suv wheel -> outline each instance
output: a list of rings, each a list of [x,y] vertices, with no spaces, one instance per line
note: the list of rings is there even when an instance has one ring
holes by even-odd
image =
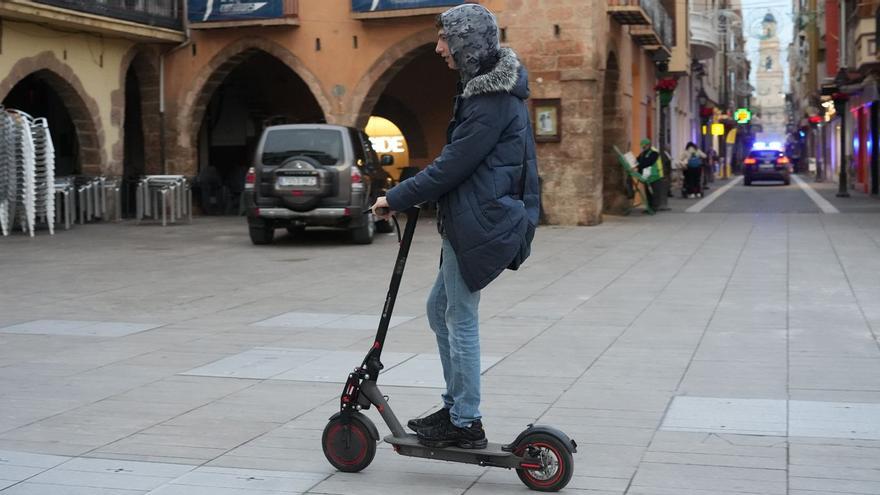
[[[274,226],[268,222],[248,222],[250,239],[254,245],[262,245],[271,244],[274,239]]]
[[[350,232],[352,242],[356,244],[372,244],[376,228],[374,220],[373,214],[369,213],[367,218],[363,225],[353,228]]]

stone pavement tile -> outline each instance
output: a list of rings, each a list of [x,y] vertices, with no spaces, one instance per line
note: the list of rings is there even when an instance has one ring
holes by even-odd
[[[808,401],[794,401],[789,401],[789,435],[801,437],[838,438],[853,438],[875,440],[880,440],[880,404],[839,403]]]
[[[668,392],[637,388],[619,389],[609,386],[579,382],[568,389],[555,405],[559,407],[575,408],[582,407],[625,411],[664,412],[669,404],[670,396]]]
[[[866,403],[880,403],[880,390],[835,390],[806,388],[808,389],[790,387],[789,391],[792,400],[818,401],[849,402]]]
[[[642,462],[632,481],[632,489],[659,488],[683,490],[678,493],[688,493],[684,490],[711,490],[717,493],[738,492],[768,495],[785,495],[787,490],[787,477],[785,469],[773,469],[747,468]]]
[[[193,469],[193,466],[161,463],[149,463],[98,459],[76,458],[29,479],[28,483],[59,485],[74,487],[87,487],[128,490],[151,490]]]
[[[320,494],[347,495],[354,493],[362,493],[366,495],[406,495],[414,493],[428,493],[441,495],[448,494],[462,494],[478,479],[476,475],[461,476],[426,473],[375,471],[369,468],[359,473],[337,473],[312,488],[311,492]]]
[[[191,408],[210,402],[255,385],[254,381],[209,377],[169,376],[164,379],[132,388],[125,392],[113,397],[118,400],[135,400],[149,402],[187,404]]]
[[[669,431],[686,431],[712,433],[728,433],[773,436],[785,436],[787,432],[786,402],[781,400],[744,399],[677,396],[673,400],[660,428]]]
[[[207,466],[197,468],[174,479],[163,486],[150,492],[151,495],[182,495],[215,493],[221,495],[240,493],[255,493],[266,492],[282,494],[292,494],[306,492],[310,488],[326,478],[326,474],[318,473],[227,468]]]
[[[67,457],[36,454],[22,452],[0,450],[0,490],[25,480],[65,462],[71,459]]]
[[[61,484],[38,483],[24,482],[11,487],[1,492],[5,495],[145,495],[148,491],[142,490],[111,488],[102,488],[91,486],[72,486]]]
[[[632,486],[627,490],[626,495],[766,495],[765,491],[732,491],[719,488],[698,489],[682,488],[677,487],[673,488],[651,487]],[[791,495],[792,491],[786,495]],[[762,490],[759,486],[758,490]]]
[[[825,439],[798,437],[791,437],[790,441],[790,463],[791,467],[798,466],[828,468],[842,468],[880,470],[880,442],[868,440]]]
[[[880,481],[874,481],[856,480],[845,478],[823,478],[810,476],[803,477],[792,475],[789,479],[789,484],[791,489],[833,491],[840,493],[848,493],[870,495],[880,493]]]
[[[540,418],[541,424],[555,424],[559,422],[569,423],[579,421],[588,426],[607,426],[616,427],[649,428],[656,429],[660,422],[660,414],[638,411],[630,411],[584,408],[566,408],[554,406],[549,408]]]
[[[785,470],[787,466],[787,445],[784,437],[756,437],[742,435],[722,434],[702,434],[662,431],[656,435],[644,457],[645,462],[669,464],[683,464],[728,467],[780,469]]]

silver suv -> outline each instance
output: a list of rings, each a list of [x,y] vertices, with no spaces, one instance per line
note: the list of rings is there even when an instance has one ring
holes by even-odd
[[[383,154],[381,162],[365,133],[357,129],[343,126],[319,124],[273,125],[263,131],[254,158],[254,163],[246,176],[243,200],[246,207],[250,238],[254,244],[268,244],[273,241],[275,228],[286,228],[294,236],[310,226],[333,227],[347,229],[353,242],[359,244],[371,244],[375,232],[390,232],[392,228],[387,221],[376,221],[370,213],[362,213],[394,183],[382,167],[393,164],[393,156]]]

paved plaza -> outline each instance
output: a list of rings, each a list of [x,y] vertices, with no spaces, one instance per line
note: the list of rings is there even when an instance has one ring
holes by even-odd
[[[784,186],[731,184],[723,193],[703,201],[672,199],[670,212],[609,218],[597,227],[540,227],[529,259],[519,272],[507,272],[482,293],[483,419],[490,441],[509,442],[529,423],[553,424],[578,441],[574,477],[564,492],[588,495],[880,495],[880,201],[857,194],[846,200],[834,197],[835,184],[811,184]],[[131,222],[81,225],[50,235],[0,237],[0,495],[72,495],[507,494],[528,492],[512,471],[400,457],[382,443],[372,464],[360,474],[337,473],[324,458],[320,439],[325,422],[338,408],[342,382],[372,344],[396,251],[396,236],[383,234],[370,246],[350,245],[338,231],[309,231],[299,239],[278,233],[274,246],[251,246],[243,218],[202,217],[169,227]],[[386,368],[379,384],[402,420],[433,411],[440,405],[441,379],[433,334],[428,330],[423,304],[438,268],[439,240],[432,219],[422,219],[410,256],[383,357]],[[366,413],[387,434],[376,411]]]

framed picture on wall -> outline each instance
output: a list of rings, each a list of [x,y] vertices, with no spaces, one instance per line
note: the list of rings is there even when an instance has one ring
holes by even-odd
[[[535,140],[538,142],[559,142],[561,139],[561,126],[562,124],[560,99],[534,99],[532,102],[533,113],[532,117],[535,133]]]

